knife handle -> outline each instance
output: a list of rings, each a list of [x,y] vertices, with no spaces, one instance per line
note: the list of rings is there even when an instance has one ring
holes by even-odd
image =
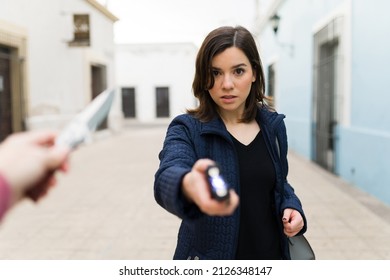
[[[54,174],[56,170],[52,170],[48,172],[47,172],[45,176],[33,186],[30,188],[26,190],[25,194],[27,197],[31,199],[35,202],[37,202],[40,197],[45,193],[46,193],[48,189],[50,186],[48,185],[48,181]]]

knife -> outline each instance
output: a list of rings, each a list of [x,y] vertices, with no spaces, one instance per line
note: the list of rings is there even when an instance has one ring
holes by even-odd
[[[56,145],[63,145],[72,149],[74,149],[84,142],[91,135],[107,116],[109,112],[114,98],[114,94],[115,90],[105,90],[95,98],[85,109],[75,116],[75,117],[64,129],[56,139]]]
[[[114,97],[115,89],[105,90],[92,100],[93,101],[89,104],[68,123],[56,139],[55,145],[64,146],[69,148],[72,150],[76,149],[80,144],[84,143],[103,121],[108,116]],[[34,201],[36,201],[47,191],[46,187],[47,181],[52,177],[56,170],[52,170],[46,174],[46,176],[34,186],[26,191],[26,196],[30,198]]]

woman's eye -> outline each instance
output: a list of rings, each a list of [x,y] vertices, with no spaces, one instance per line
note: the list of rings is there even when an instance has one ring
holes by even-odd
[[[217,76],[221,73],[217,70],[212,70],[212,71],[213,76]]]
[[[241,75],[244,74],[245,70],[241,68],[237,68],[236,70],[235,68],[235,72],[237,75]]]

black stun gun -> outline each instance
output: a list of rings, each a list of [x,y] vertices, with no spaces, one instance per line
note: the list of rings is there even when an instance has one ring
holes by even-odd
[[[206,173],[207,178],[211,193],[213,198],[219,201],[229,200],[229,189],[225,181],[221,175],[219,166],[215,164],[216,165],[211,165],[207,168]]]

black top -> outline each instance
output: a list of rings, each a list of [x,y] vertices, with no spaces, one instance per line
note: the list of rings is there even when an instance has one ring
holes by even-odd
[[[233,141],[238,155],[240,182],[240,219],[238,245],[236,255],[236,259],[263,259],[268,260],[277,259],[281,259],[280,237],[277,223],[274,211],[274,189],[276,181],[275,169],[262,135],[261,130],[252,142],[246,146],[232,136]]]

